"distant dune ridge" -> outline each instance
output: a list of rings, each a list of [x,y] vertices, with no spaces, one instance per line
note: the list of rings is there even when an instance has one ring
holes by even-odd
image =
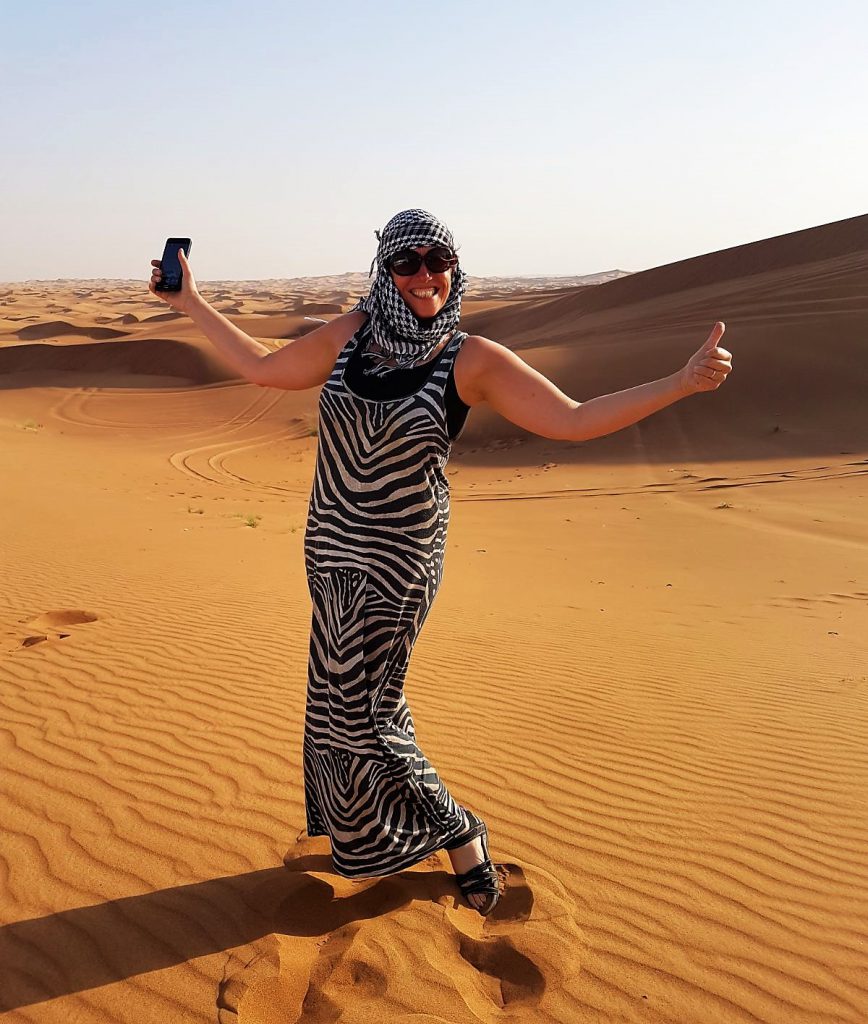
[[[187,317],[175,315],[139,281],[34,281],[0,286],[0,560],[0,739],[3,743],[0,1013],[44,1024],[72,1020],[445,1024],[652,1021],[662,1024],[864,1024],[868,1017],[868,522],[864,514],[868,476],[868,215],[628,274],[618,271],[572,279],[477,279],[463,303],[462,328],[506,344],[580,402],[674,373],[723,319],[734,372],[720,390],[682,400],[629,428],[586,442],[555,442],[530,435],[482,405],[475,406],[446,466],[452,503],[444,583],[415,650],[405,686],[423,748],[456,798],[484,818],[508,889],[495,915],[483,921],[459,898],[445,852],[395,876],[351,882],[332,873],[327,840],[305,836],[301,755],[310,619],[302,542],[316,450],[317,394],[257,387],[236,376]],[[365,273],[324,278],[201,283],[204,296],[273,350],[351,307],[369,284]]]

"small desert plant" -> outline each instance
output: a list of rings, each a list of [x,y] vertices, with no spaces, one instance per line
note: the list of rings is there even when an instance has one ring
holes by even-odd
[[[245,525],[255,528],[262,517],[257,515],[247,514],[239,512],[224,514],[226,517],[233,518],[243,518]]]

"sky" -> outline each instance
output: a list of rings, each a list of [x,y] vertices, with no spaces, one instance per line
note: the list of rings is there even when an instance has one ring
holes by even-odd
[[[374,231],[408,206],[431,210],[451,228],[468,275],[584,275],[614,269],[635,271],[868,212],[866,118],[868,5],[859,2],[618,2],[588,4],[581,0],[393,2],[389,0],[317,3],[197,0],[143,4],[116,0],[43,1],[2,6],[0,84],[5,101],[0,108],[0,281],[67,278],[148,278],[167,236],[192,237],[191,266],[198,280],[240,280],[367,272],[377,246]]]

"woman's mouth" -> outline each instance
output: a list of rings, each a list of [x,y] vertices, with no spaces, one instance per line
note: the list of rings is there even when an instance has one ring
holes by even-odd
[[[410,290],[410,294],[418,298],[431,298],[436,294],[437,288],[428,288],[426,289],[414,289]]]

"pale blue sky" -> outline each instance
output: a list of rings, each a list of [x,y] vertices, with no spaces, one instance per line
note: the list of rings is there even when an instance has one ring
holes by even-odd
[[[626,2],[394,2],[306,4],[191,0],[148,4],[112,0],[36,1],[2,9],[0,212],[0,280],[107,277],[146,279],[167,235],[191,235],[193,268],[199,280],[265,278],[367,271],[376,245],[373,231],[400,209],[416,205],[432,211],[452,227],[468,274],[582,274],[616,268],[635,271],[754,240],[868,212],[866,124],[868,7],[864,2]]]

